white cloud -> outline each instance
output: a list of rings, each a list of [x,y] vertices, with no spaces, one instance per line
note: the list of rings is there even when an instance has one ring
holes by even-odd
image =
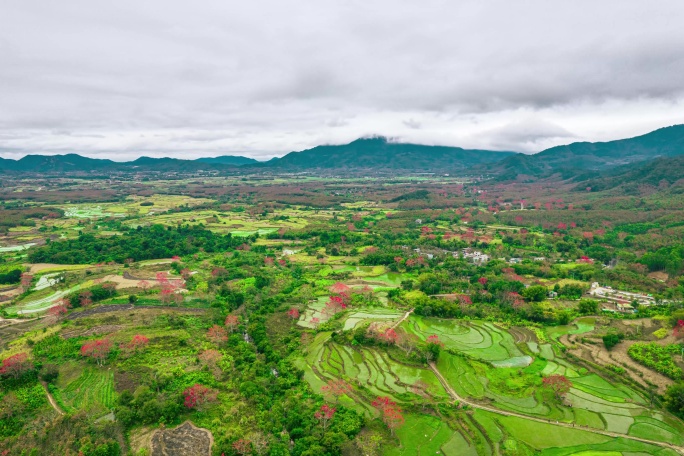
[[[619,0],[451,2],[432,0],[416,3],[408,0],[289,2],[259,0],[248,2],[155,0],[114,2],[27,0],[3,4],[0,14],[0,155],[16,157],[28,153],[76,153],[122,159],[146,155],[194,156],[238,153],[263,158],[324,143],[343,142],[374,133],[417,142],[532,152],[572,140],[607,140],[644,133],[657,127],[684,122],[684,3],[678,0],[662,0],[656,9],[641,0]]]

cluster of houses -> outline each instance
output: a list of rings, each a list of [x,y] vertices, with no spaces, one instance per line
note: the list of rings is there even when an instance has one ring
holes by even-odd
[[[593,297],[606,302],[602,311],[609,312],[632,313],[636,312],[633,303],[636,303],[641,306],[648,306],[656,304],[656,300],[653,296],[640,293],[636,293],[618,290],[614,289],[609,286],[602,286],[597,282],[593,282],[588,294]]]

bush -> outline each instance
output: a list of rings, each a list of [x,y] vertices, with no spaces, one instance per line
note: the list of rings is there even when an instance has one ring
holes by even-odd
[[[620,342],[624,339],[624,335],[621,333],[617,333],[619,334],[608,334],[602,337],[603,341],[603,342],[606,348],[606,349],[610,350]]]

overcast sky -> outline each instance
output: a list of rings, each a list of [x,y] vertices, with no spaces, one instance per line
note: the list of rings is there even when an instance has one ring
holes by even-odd
[[[572,141],[617,139],[684,122],[684,0],[635,1],[631,0],[541,0],[537,1],[327,0],[298,1],[162,0],[9,0],[0,2],[0,157],[17,158],[29,153],[75,153],[124,161],[141,155],[187,157],[240,154],[262,159],[327,143],[343,143],[365,135],[380,134],[403,141],[529,152]]]

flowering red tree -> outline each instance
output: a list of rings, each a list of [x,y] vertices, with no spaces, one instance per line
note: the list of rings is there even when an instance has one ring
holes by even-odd
[[[398,336],[395,330],[393,329],[389,329],[384,332],[380,334],[380,339],[384,342],[390,345],[394,345],[397,341],[398,340]]]
[[[543,386],[553,392],[557,399],[561,400],[565,394],[569,391],[572,386],[571,381],[567,377],[557,374],[556,374],[545,377],[543,380]]]
[[[344,293],[349,294],[350,290],[350,287],[343,283],[339,282],[338,282],[333,285],[330,288],[331,293],[338,294]]]
[[[205,406],[216,401],[218,396],[218,391],[200,384],[196,384],[183,391],[184,400],[184,404],[187,408],[201,410],[205,408]]]
[[[60,299],[59,303],[51,307],[47,311],[48,317],[54,322],[64,315],[68,313],[68,306],[66,305]]]
[[[90,341],[83,344],[80,351],[82,356],[89,357],[95,360],[99,366],[104,365],[106,358],[110,355],[113,345],[110,339],[99,339],[98,340]]]
[[[182,259],[179,256],[175,255],[173,256],[171,257],[173,258],[171,258],[173,262],[178,262]]]
[[[482,286],[486,286],[487,282],[488,284],[488,279],[485,277],[480,277],[478,280],[478,281]]]
[[[226,342],[228,339],[228,337],[226,329],[218,325],[214,325],[208,330],[207,337],[211,342],[219,345]]]
[[[266,257],[265,256],[264,261],[265,266],[273,266],[274,264],[275,259],[272,257]]]
[[[131,340],[128,345],[134,351],[138,351],[143,349],[148,346],[149,340],[145,335],[135,334]]]
[[[28,359],[28,355],[25,353],[18,353],[3,360],[0,369],[0,375],[9,376],[15,378],[20,378],[25,373],[33,369],[33,364]]]
[[[225,326],[227,327],[231,334],[233,333],[239,324],[239,319],[237,316],[233,315],[228,315],[225,320]]]
[[[294,321],[299,319],[300,313],[298,309],[293,307],[287,313],[288,316]]]
[[[192,273],[189,268],[183,268],[180,272],[181,277],[185,280],[188,280],[192,275]]]
[[[335,314],[346,309],[347,305],[342,297],[338,296],[331,296],[329,300],[326,304],[325,309],[326,313]]]
[[[244,456],[252,454],[252,444],[250,440],[244,439],[239,439],[232,444],[233,449],[240,455]]]
[[[377,397],[372,403],[373,406],[379,409],[382,414],[383,421],[392,432],[403,424],[404,420],[401,409],[397,407],[397,404],[388,397]]]
[[[87,290],[79,294],[79,298],[80,304],[82,307],[86,307],[92,304],[92,298],[93,294],[91,291]]]
[[[679,338],[684,337],[684,320],[678,320],[674,327],[673,334],[676,338]]]
[[[348,383],[343,380],[339,379],[334,379],[327,382],[321,389],[324,394],[329,394],[333,396],[337,402],[338,397],[343,395],[348,394],[352,391],[352,387]]]
[[[314,329],[317,329],[320,323],[320,319],[316,317],[312,317],[311,321],[310,322]]]
[[[324,430],[326,429],[329,422],[334,416],[336,412],[336,408],[323,404],[319,410],[315,412],[314,417],[321,422]]]

